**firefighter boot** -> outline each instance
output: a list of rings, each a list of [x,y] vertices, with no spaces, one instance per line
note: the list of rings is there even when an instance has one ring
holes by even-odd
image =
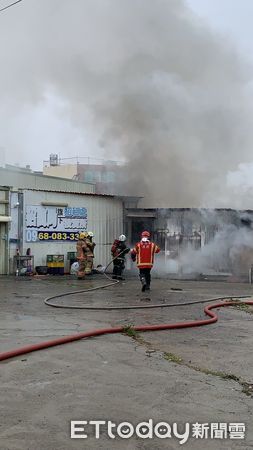
[[[141,289],[143,293],[146,289],[146,281],[144,277],[141,277],[141,279],[142,289]]]

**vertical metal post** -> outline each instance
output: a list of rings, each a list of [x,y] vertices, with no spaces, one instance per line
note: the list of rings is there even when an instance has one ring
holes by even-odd
[[[252,284],[252,277],[253,267],[252,264],[249,270],[249,284]]]

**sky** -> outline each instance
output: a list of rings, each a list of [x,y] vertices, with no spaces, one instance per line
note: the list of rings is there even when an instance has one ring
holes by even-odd
[[[205,19],[210,27],[219,31],[230,39],[238,48],[245,58],[252,59],[253,45],[252,19],[253,15],[253,2],[250,0],[187,0],[188,4],[196,14]]]
[[[65,112],[64,100],[52,92],[48,92],[34,105],[24,105],[24,109],[17,111],[5,121],[2,116],[0,147],[0,164],[7,163],[18,163],[22,165],[30,164],[35,169],[40,170],[42,166],[42,161],[48,159],[49,153],[58,153],[61,157],[86,156],[91,156],[95,151],[98,156],[104,157],[103,146],[94,129],[89,125],[86,131],[83,126],[82,132],[69,118]],[[253,33],[252,28],[253,4],[252,0],[186,0],[187,5],[198,15],[206,20],[207,26],[219,31],[229,39],[247,59],[252,60],[253,48]],[[13,48],[7,44],[11,36],[20,32],[10,25],[16,21],[23,18],[33,8],[35,3],[43,4],[43,0],[22,0],[24,1],[0,13],[0,29],[3,24],[5,33],[0,34],[5,37],[1,51],[11,54],[8,59],[15,58],[13,50],[21,53],[18,57],[22,56],[22,48]],[[27,39],[33,35],[34,30],[21,30],[27,34]],[[12,1],[0,0],[3,7],[7,5]],[[115,159],[120,159],[118,155],[114,153]],[[57,4],[57,0],[51,0],[53,4]],[[22,71],[22,61],[20,57],[20,65]],[[2,98],[0,103],[5,104]],[[20,76],[17,71],[16,76]]]
[[[7,163],[25,165],[29,164],[34,170],[41,170],[43,161],[49,159],[49,153],[58,153],[61,158],[89,156],[129,161],[128,182],[135,194],[144,194],[153,199],[155,206],[162,206],[173,201],[179,207],[213,205],[247,207],[243,198],[234,199],[239,187],[246,197],[251,186],[253,163],[251,155],[253,136],[251,124],[253,93],[252,85],[253,71],[251,18],[253,11],[253,1],[245,0],[71,0],[23,0],[0,14],[0,164]],[[8,0],[0,0],[0,5],[7,6]],[[164,180],[164,191],[162,196],[160,184]]]

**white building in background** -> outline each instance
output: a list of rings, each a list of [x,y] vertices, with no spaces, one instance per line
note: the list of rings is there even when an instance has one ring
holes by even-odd
[[[17,251],[24,256],[29,248],[34,258],[34,267],[46,265],[48,255],[64,255],[65,271],[69,270],[69,263],[67,259],[67,253],[76,251],[76,242],[79,232],[84,230],[93,231],[96,244],[94,264],[106,265],[110,259],[110,249],[114,238],[123,232],[123,201],[119,197],[107,195],[98,195],[94,193],[94,186],[88,183],[30,173],[21,169],[12,169],[0,168],[0,274],[13,273],[14,269],[13,261]]]
[[[51,154],[49,160],[43,161],[43,174],[52,176],[77,180],[86,183],[92,183],[97,194],[105,194],[105,193],[113,195],[118,194],[122,184],[122,175],[125,174],[123,161],[117,161],[100,159],[93,157],[83,157],[61,158],[56,154]]]

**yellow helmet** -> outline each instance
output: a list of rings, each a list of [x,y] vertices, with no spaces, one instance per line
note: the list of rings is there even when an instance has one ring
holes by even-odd
[[[87,232],[80,232],[79,235],[79,239],[85,239],[87,236]]]

